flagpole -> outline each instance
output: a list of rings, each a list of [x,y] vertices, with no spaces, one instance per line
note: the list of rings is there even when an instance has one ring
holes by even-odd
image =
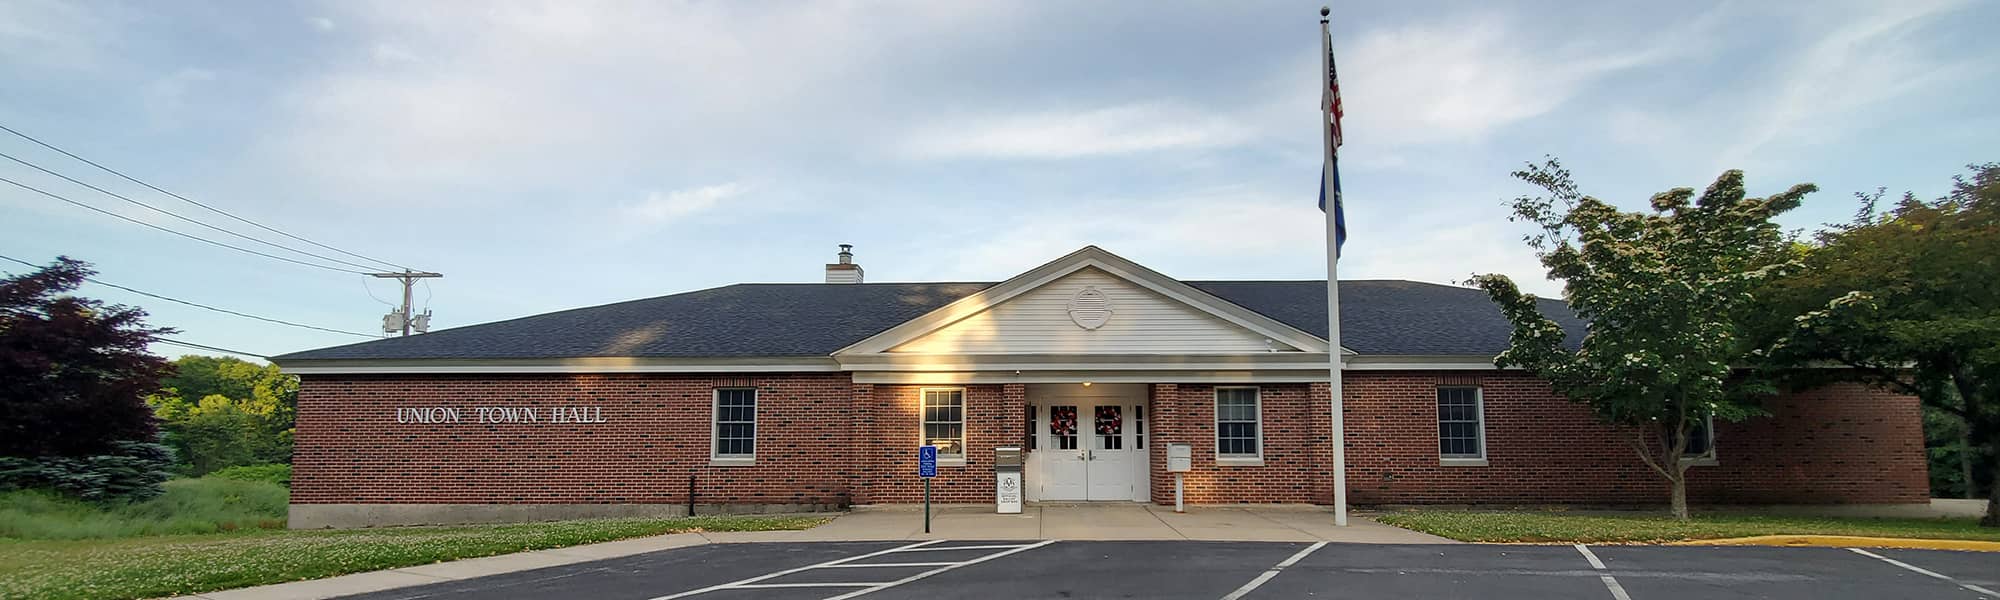
[[[1337,266],[1339,252],[1337,238],[1338,193],[1335,187],[1337,180],[1337,167],[1331,123],[1333,107],[1330,102],[1323,102],[1323,116],[1320,126],[1323,132],[1325,159],[1321,195],[1330,204],[1324,208],[1327,267],[1327,296],[1328,300],[1330,421],[1333,468],[1333,497],[1336,526],[1348,526],[1348,517],[1342,379],[1342,357]],[[1329,18],[1330,8],[1324,7],[1320,10],[1322,33],[1322,94],[1331,89],[1332,55]]]

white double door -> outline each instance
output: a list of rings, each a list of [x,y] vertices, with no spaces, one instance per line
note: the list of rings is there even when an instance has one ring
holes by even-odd
[[[1149,495],[1146,473],[1148,467],[1141,422],[1145,411],[1143,395],[1137,399],[1093,397],[1057,397],[1038,402],[1035,423],[1037,434],[1034,456],[1038,482],[1029,483],[1039,489],[1038,500],[1062,501],[1107,500],[1144,501]]]

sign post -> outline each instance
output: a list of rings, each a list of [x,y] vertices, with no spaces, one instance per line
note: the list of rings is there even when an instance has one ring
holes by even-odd
[[[924,483],[924,533],[931,533],[931,479],[936,476],[938,450],[936,446],[927,444],[919,447],[919,470],[918,474]]]

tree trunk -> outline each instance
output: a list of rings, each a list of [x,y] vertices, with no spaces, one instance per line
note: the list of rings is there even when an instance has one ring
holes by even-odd
[[[1691,519],[1687,499],[1685,474],[1684,470],[1678,478],[1670,478],[1671,492],[1671,510],[1675,519],[1685,521]],[[1989,518],[1991,518],[1991,512],[1989,508]]]
[[[1959,441],[1960,448],[1958,453],[1961,471],[1965,485],[1962,498],[1969,499],[1978,499],[1978,495],[1975,475],[1974,458],[1977,451],[1971,442],[1969,427],[1962,431]]]
[[[1986,514],[1979,524],[1985,527],[2000,527],[2000,455],[1994,461],[1994,473],[1995,477],[1989,490],[1988,504]],[[1973,483],[1968,481],[1969,486]]]

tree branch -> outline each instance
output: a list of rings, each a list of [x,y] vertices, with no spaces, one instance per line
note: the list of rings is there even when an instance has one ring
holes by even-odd
[[[1646,430],[1642,427],[1635,427],[1635,437],[1629,440],[1632,444],[1635,451],[1645,464],[1663,477],[1672,480],[1674,475],[1668,473],[1646,450]]]

